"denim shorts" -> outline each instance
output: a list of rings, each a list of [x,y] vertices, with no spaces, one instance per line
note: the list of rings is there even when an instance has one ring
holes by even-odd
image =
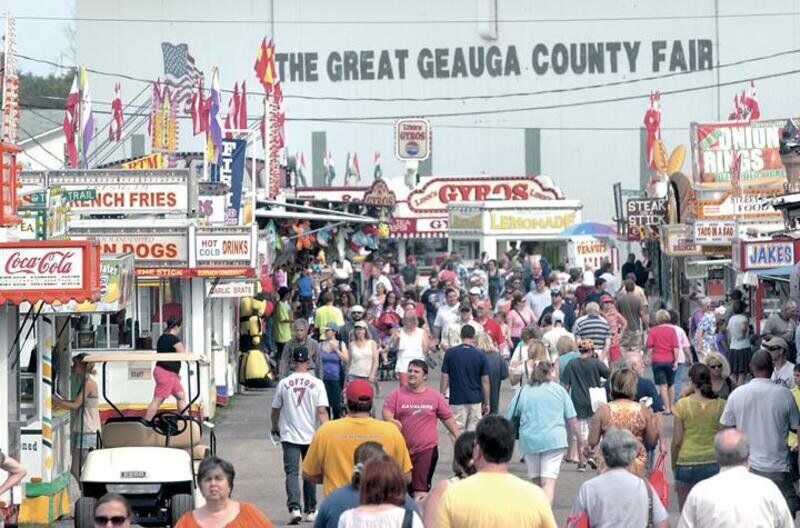
[[[652,362],[652,368],[655,385],[667,385],[671,388],[674,384],[675,371],[673,369],[673,364],[670,362]]]
[[[688,485],[693,485],[701,481],[709,478],[719,473],[719,464],[715,463],[707,463],[709,464],[686,465],[676,465],[674,475],[675,480]]]

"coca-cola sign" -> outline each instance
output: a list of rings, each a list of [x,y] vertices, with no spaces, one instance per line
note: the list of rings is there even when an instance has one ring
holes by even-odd
[[[1,247],[0,252],[0,289],[30,290],[54,289],[59,288],[68,289],[81,288],[84,283],[84,255],[80,248],[40,247]]]

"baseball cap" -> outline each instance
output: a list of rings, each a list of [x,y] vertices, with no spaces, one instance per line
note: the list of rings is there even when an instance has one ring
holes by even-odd
[[[325,329],[327,330],[331,330],[338,331],[338,325],[334,322],[330,322],[326,324]]]
[[[444,282],[451,283],[455,283],[457,277],[455,272],[448,270],[444,270],[439,273],[439,279]]]
[[[299,363],[303,363],[309,361],[309,353],[307,348],[303,346],[294,349],[292,353],[292,361]]]
[[[481,294],[481,290],[480,288],[476,286],[469,289],[469,294],[472,295],[479,295]]]
[[[556,296],[561,296],[562,294],[561,290],[557,288],[553,288],[552,290],[551,288],[551,296],[555,297]]]
[[[765,336],[762,341],[762,347],[765,348],[781,347],[785,350],[788,350],[788,345],[786,341],[782,338],[777,336]]]
[[[362,328],[366,329],[368,328],[367,324],[363,321],[359,321],[354,324],[354,328]]]
[[[353,305],[350,309],[351,313],[354,312],[363,312],[365,311],[362,305]]]
[[[347,401],[355,403],[373,401],[374,393],[372,386],[368,381],[361,379],[356,379],[347,384],[345,391],[345,396]]]
[[[610,302],[614,302],[614,300],[611,296],[606,294],[601,296],[600,301],[602,303]]]
[[[565,314],[563,311],[559,310],[554,310],[552,313],[552,321],[555,322],[559,322],[564,323],[565,319]]]

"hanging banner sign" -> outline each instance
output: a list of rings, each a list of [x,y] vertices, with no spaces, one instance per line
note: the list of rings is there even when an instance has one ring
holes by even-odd
[[[701,246],[729,246],[731,243],[736,233],[735,221],[718,221],[696,220],[694,224],[694,243]]]
[[[639,241],[651,238],[658,238],[659,234],[659,226],[665,223],[666,219],[666,199],[655,199],[628,198],[626,206],[627,236],[627,241]]]
[[[98,241],[102,253],[133,253],[137,267],[147,267],[149,262],[156,262],[170,266],[187,266],[189,262],[188,240],[185,233],[149,233],[143,234],[129,233],[106,233],[74,229],[70,229],[69,234],[72,239],[90,239]]]
[[[701,247],[694,242],[694,231],[692,225],[680,224],[665,224],[660,227],[661,246],[664,253],[670,256],[696,256],[702,254]]]
[[[422,160],[429,159],[431,152],[431,127],[429,121],[420,118],[418,119],[404,119],[398,120],[395,124],[395,155],[400,161]]]
[[[702,219],[731,220],[735,218],[757,220],[781,220],[784,216],[773,208],[769,199],[783,193],[783,186],[753,189],[749,189],[737,195],[732,192],[727,192],[719,200],[700,200],[696,202],[696,216]]]
[[[249,232],[244,234],[218,233],[206,233],[198,231],[195,238],[196,256],[198,264],[206,263],[229,262],[243,262],[250,263],[253,249],[251,235]]]
[[[787,119],[776,120],[703,124],[693,123],[691,129],[693,172],[695,184],[703,188],[731,188],[730,173],[731,162],[735,153],[740,156],[740,184],[744,186],[781,184],[786,179],[786,172],[780,158],[779,149],[779,140]]]
[[[158,152],[153,154],[126,162],[121,163],[121,168],[132,170],[166,168],[166,159],[162,153]]]
[[[447,214],[447,204],[452,203],[473,202],[491,200],[512,201],[561,200],[565,198],[562,193],[547,176],[527,177],[467,177],[433,178],[426,181],[423,185],[416,188],[407,196],[408,207],[413,211],[420,213],[442,212]]]
[[[256,293],[256,283],[251,280],[220,280],[218,281],[206,281],[206,296],[209,298],[230,298],[253,297]]]
[[[243,181],[245,160],[246,140],[242,139],[223,139],[222,146],[221,162],[218,168],[218,179],[215,180],[228,185],[230,189],[226,210],[226,216],[225,223],[228,225],[238,225],[240,216]]]

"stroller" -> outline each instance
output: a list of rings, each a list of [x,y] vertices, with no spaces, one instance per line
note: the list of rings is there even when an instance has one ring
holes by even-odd
[[[397,350],[393,347],[389,347],[389,339],[385,339],[379,356],[378,377],[379,381],[393,380],[397,380],[397,374],[395,371],[397,360]]]

